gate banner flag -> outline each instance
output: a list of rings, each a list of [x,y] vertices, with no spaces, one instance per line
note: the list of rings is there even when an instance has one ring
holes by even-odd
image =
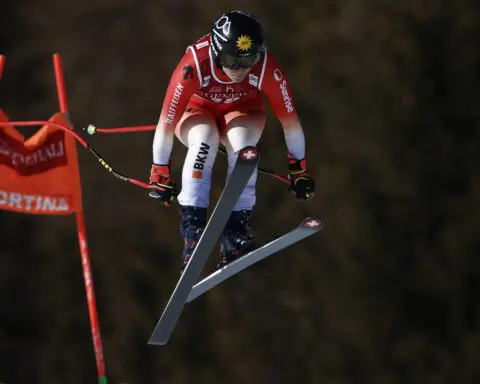
[[[81,194],[81,184],[76,145],[75,139],[62,130],[45,124],[34,135],[27,139],[12,125],[0,126],[0,209],[32,214],[63,215],[82,211]],[[72,128],[66,115],[60,112],[53,115],[48,121]],[[0,122],[8,122],[9,120],[6,114],[0,108]]]

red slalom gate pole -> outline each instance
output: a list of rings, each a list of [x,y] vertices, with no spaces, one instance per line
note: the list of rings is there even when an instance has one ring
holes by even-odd
[[[100,330],[93,279],[91,269],[90,257],[89,253],[83,209],[79,212],[76,212],[76,218],[78,237],[81,256],[84,282],[89,313],[90,323],[97,368],[99,384],[107,384],[107,380],[105,372],[105,368]],[[60,110],[68,116],[68,107],[65,84],[63,73],[61,58],[59,54],[53,54],[53,60]]]
[[[6,57],[4,55],[0,55],[0,80],[1,80],[3,73],[3,72],[5,65]]]
[[[54,70],[57,89],[58,101],[59,99],[60,112],[68,114],[68,105],[66,93],[66,89],[65,82],[63,74],[63,67],[60,55],[58,54],[54,54],[53,57]]]

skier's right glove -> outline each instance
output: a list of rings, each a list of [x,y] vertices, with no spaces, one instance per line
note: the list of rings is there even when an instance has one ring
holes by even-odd
[[[290,184],[289,191],[295,196],[299,199],[305,200],[313,197],[315,190],[315,183],[313,179],[308,175],[306,167],[306,163],[305,159],[298,160],[293,157],[293,155],[289,154],[289,173],[288,177]]]
[[[150,187],[149,196],[153,199],[164,203],[164,205],[168,206],[172,203],[177,201],[177,191],[175,182],[170,174],[170,163],[167,165],[161,165],[153,164],[151,168],[150,177],[149,181]]]

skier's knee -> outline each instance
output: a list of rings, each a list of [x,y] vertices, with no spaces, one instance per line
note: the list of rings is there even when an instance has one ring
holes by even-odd
[[[188,140],[189,146],[194,146],[194,145],[198,146],[199,143],[206,143],[210,146],[218,146],[219,140],[219,135],[218,128],[214,125],[210,123],[203,123],[195,125],[191,128],[188,134]]]

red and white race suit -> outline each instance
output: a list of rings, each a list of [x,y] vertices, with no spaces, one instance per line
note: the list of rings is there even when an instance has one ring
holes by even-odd
[[[265,121],[265,95],[275,115],[282,125],[288,151],[297,159],[303,159],[305,155],[305,137],[295,107],[290,87],[284,71],[275,58],[266,49],[260,60],[249,72],[241,82],[235,83],[221,70],[215,64],[210,47],[210,33],[189,46],[171,76],[156,131],[153,146],[153,163],[158,164],[168,164],[175,135],[189,148],[182,173],[182,190],[178,198],[180,204],[208,207],[211,173],[219,142],[223,143],[229,153],[229,174],[236,160],[235,152],[248,145],[256,145],[261,136]],[[256,172],[255,172],[236,206],[235,210],[252,208],[255,202],[255,192]]]

